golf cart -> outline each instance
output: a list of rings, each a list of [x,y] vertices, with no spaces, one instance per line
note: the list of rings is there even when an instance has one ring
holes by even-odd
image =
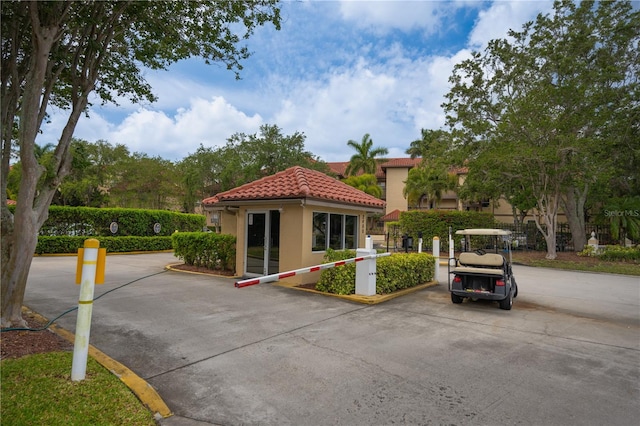
[[[511,232],[507,230],[491,229],[467,229],[456,231],[456,235],[462,235],[462,251],[456,259],[453,249],[450,250],[448,283],[452,302],[456,304],[462,303],[465,298],[469,298],[473,300],[481,299],[498,301],[500,309],[510,310],[518,293],[517,285],[513,276],[511,264]]]

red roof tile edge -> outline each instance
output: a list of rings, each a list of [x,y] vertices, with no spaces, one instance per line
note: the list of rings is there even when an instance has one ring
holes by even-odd
[[[374,208],[383,208],[385,204],[383,201],[352,187],[321,172],[308,169],[299,166],[295,166],[288,169],[229,190],[203,200],[204,205],[214,205],[221,202],[238,202],[254,200],[264,200],[299,199],[303,198],[330,201],[343,204],[366,206]]]

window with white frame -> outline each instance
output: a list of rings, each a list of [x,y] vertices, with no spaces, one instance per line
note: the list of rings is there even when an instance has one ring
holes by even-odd
[[[318,212],[314,212],[312,224],[313,225],[312,234],[312,251],[324,251],[330,248],[335,250],[354,249],[357,247],[357,216],[331,213]]]

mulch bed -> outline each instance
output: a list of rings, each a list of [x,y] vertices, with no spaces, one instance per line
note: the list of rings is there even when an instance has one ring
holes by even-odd
[[[55,351],[69,351],[73,350],[73,345],[65,339],[59,336],[48,329],[41,331],[3,331],[0,335],[0,359],[17,358],[27,355],[38,353],[43,353]],[[39,329],[47,325],[30,312],[23,312],[23,319],[28,323],[28,328]]]

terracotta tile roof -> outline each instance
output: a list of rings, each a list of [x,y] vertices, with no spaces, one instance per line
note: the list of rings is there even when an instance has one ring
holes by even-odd
[[[7,199],[6,203],[8,204],[6,205],[16,205],[16,201],[15,200]]]
[[[349,164],[349,162],[330,162],[326,164],[328,165],[330,170],[337,175],[342,178],[345,177],[346,169]]]
[[[385,202],[343,183],[323,173],[298,166],[294,166],[281,172],[268,176],[202,200],[204,205],[213,205],[223,202],[236,202],[260,200],[299,199],[313,199],[330,201],[338,203],[371,207],[376,208],[384,208]]]
[[[383,216],[382,216],[380,220],[384,222],[393,221],[398,221],[399,219],[400,213],[401,213],[399,209],[397,209],[393,211]]]
[[[385,162],[381,164],[381,169],[392,168],[412,168],[418,166],[422,160],[420,157],[413,159],[409,157],[404,158],[397,158],[389,159]]]
[[[375,175],[379,180],[385,179],[385,174],[384,169],[389,168],[412,168],[420,164],[421,158],[412,159],[408,157],[405,158],[395,158],[385,159],[385,161],[378,163]],[[346,169],[350,162],[329,162],[328,165],[331,171],[341,178],[346,177]],[[362,174],[360,171],[358,175]]]
[[[386,159],[386,161],[378,164],[377,169],[375,174],[378,180],[385,180],[386,176],[384,170],[390,168],[410,168],[417,167],[422,160],[420,157],[413,159],[409,157],[402,158],[396,158]],[[346,169],[350,162],[331,162],[327,163],[331,171],[336,174],[340,178],[346,178]],[[452,167],[450,172],[457,174],[464,174],[468,173],[468,167]]]

